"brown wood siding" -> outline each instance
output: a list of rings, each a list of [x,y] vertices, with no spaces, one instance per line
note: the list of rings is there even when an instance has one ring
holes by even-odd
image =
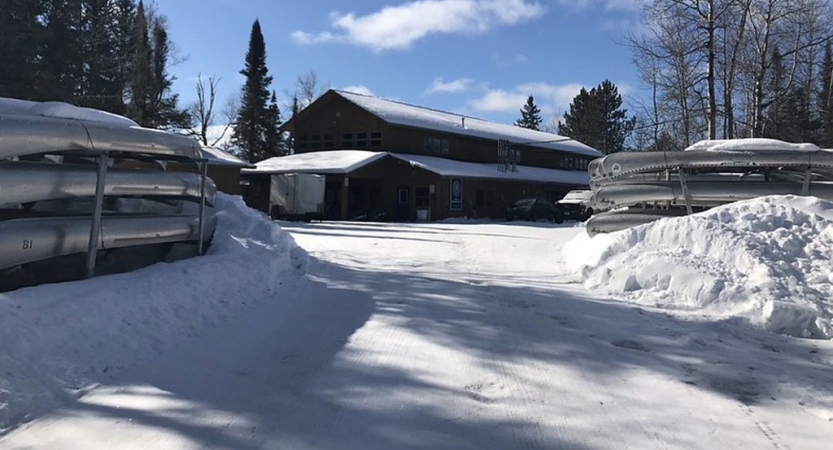
[[[321,101],[325,103],[314,105],[308,113],[295,119],[292,131],[295,138],[295,153],[305,153],[338,149],[358,149],[426,155],[476,163],[497,163],[497,140],[487,139],[425,129],[389,124],[344,98],[335,95]],[[554,169],[575,170],[587,170],[575,161],[582,160],[588,163],[593,157],[546,149],[525,146],[521,146],[521,165]],[[436,138],[448,141],[448,152],[427,150],[425,146],[425,138]],[[378,146],[371,145],[371,133],[381,133],[381,138]],[[364,145],[359,145],[358,133],[365,133]],[[345,134],[353,134],[353,139],[346,144],[343,138]],[[313,136],[319,136],[318,147],[313,149]],[[331,136],[332,146],[327,146],[325,136]],[[305,143],[307,148],[300,148]]]
[[[301,120],[296,120],[293,131],[296,153],[305,153],[338,149],[361,149],[379,151],[385,150],[388,125],[385,122],[354,104],[340,97],[333,97],[326,105],[322,105]],[[381,141],[378,146],[371,146],[371,133],[381,133]],[[344,145],[344,134],[353,134],[352,145]],[[365,145],[357,145],[359,133],[366,133]],[[313,148],[313,136],[320,136],[320,147]],[[325,136],[331,136],[332,147],[325,146]],[[302,149],[303,144],[308,146]]]
[[[209,165],[207,173],[209,178],[214,181],[218,191],[233,195],[241,195],[243,192],[240,183],[240,168],[235,166],[213,165]],[[195,164],[179,163],[169,163],[166,170],[172,171],[192,173],[197,173],[198,169]]]

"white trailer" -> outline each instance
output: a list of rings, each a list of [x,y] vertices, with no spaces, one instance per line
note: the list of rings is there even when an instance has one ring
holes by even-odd
[[[326,180],[326,176],[304,173],[288,173],[271,175],[270,198],[270,214],[274,219],[297,220],[322,220],[324,216],[324,203]]]

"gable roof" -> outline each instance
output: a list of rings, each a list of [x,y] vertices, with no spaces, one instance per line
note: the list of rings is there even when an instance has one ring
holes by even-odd
[[[209,165],[224,166],[229,166],[245,168],[254,168],[255,166],[223,150],[216,147],[202,146],[201,149],[202,156],[206,159]]]
[[[242,169],[241,174],[269,174],[292,173],[345,174],[353,171],[381,158],[385,157],[388,153],[359,150],[334,150],[327,151],[297,154],[270,158],[256,163],[254,169]]]
[[[335,93],[388,123],[461,135],[490,139],[509,139],[512,143],[526,145],[531,147],[548,149],[596,157],[605,156],[601,152],[570,138],[540,131],[531,130],[514,125],[502,124],[452,113],[340,90],[331,90]]]

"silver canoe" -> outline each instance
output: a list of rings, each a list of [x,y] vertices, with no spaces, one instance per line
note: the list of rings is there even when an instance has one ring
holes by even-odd
[[[202,159],[199,143],[188,137],[152,129],[114,125],[108,123],[29,115],[0,114],[0,159],[33,154],[72,152],[94,152],[98,151],[138,153],[160,157],[169,157],[189,159]]]
[[[634,152],[616,153],[591,161],[588,168],[592,183],[599,185],[611,181],[627,177],[633,174],[681,169],[705,169],[718,170],[722,168],[746,168],[751,170],[763,168],[809,168],[827,172],[833,171],[833,152],[821,151],[801,151],[779,150],[760,152],[749,151],[743,152],[682,151],[678,152]]]
[[[18,162],[0,162],[0,207],[32,202],[87,197],[95,196],[97,177],[96,166],[64,164]],[[124,169],[109,169],[105,176],[105,196],[136,197],[159,197],[190,198],[196,201],[200,199],[200,175],[191,173],[128,170]],[[216,197],[216,188],[212,179],[206,179],[206,202],[213,205]]]
[[[664,210],[632,209],[634,210],[614,211],[597,214],[588,219],[585,224],[587,232],[591,237],[601,233],[610,233],[645,224],[653,222],[664,218],[684,216],[684,211],[678,210]]]
[[[813,182],[808,184],[805,192],[802,183],[790,182],[743,181],[705,181],[689,180],[687,184],[691,206],[714,206],[769,195],[811,195],[833,201],[833,182]],[[673,205],[685,205],[685,196],[679,181],[644,181],[640,182],[619,183],[597,186],[594,190],[592,203],[597,210],[603,210],[643,203],[661,202]]]
[[[88,215],[77,217],[46,217],[17,219],[0,222],[0,236],[4,236],[0,244],[0,270],[32,262],[62,256],[87,252],[89,242],[91,219]],[[199,216],[170,215],[166,216],[106,216],[102,218],[100,249],[104,250],[131,246],[177,242],[194,241],[199,240]],[[207,214],[204,235],[206,240],[210,239],[217,224],[213,214]]]

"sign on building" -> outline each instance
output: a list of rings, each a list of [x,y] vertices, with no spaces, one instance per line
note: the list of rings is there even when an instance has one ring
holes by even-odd
[[[462,179],[451,179],[450,198],[450,210],[462,210]]]

